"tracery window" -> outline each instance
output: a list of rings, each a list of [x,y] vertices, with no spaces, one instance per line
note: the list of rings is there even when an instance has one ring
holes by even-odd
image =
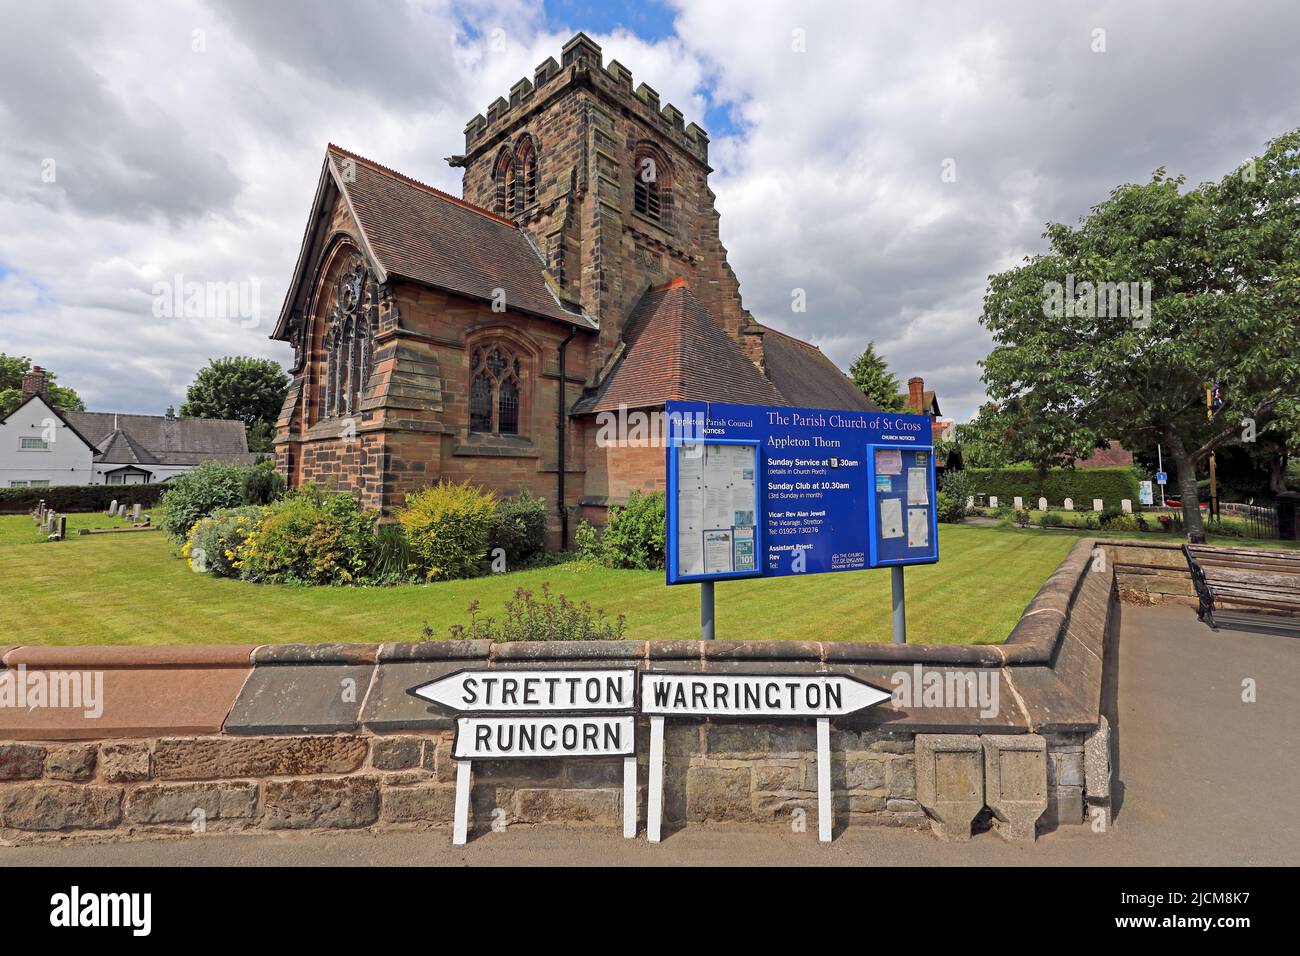
[[[333,309],[328,319],[323,343],[324,365],[323,417],[339,417],[357,415],[368,379],[373,352],[376,315],[376,290],[374,281],[363,261],[358,256],[346,269],[336,284]]]
[[[524,135],[512,150],[507,146],[501,150],[494,168],[494,193],[495,211],[501,215],[518,215],[537,201],[538,175],[538,155],[531,136]]]
[[[469,400],[470,432],[519,435],[523,390],[524,367],[521,359],[503,343],[493,342],[475,346],[471,354]]]

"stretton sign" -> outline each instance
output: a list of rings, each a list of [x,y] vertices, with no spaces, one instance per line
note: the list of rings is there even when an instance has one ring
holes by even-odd
[[[638,682],[635,668],[549,669],[498,669],[461,670],[410,689],[412,695],[459,712],[452,752],[457,765],[453,842],[459,846],[467,841],[471,769],[473,760],[623,756],[624,837],[635,838],[637,828],[635,744]],[[640,713],[650,716],[650,739],[647,836],[652,843],[661,840],[665,718],[713,718],[816,719],[817,731],[818,822],[821,841],[831,840],[829,718],[849,714],[889,699],[892,695],[848,675],[819,673],[755,674],[646,671],[640,677]]]
[[[721,674],[645,672],[641,676],[641,711],[651,717],[647,830],[650,842],[660,841],[663,797],[663,746],[665,717],[750,717],[767,718],[816,717],[817,753],[818,833],[822,843],[832,839],[829,717],[845,715],[889,699],[892,695],[847,675],[821,674]]]
[[[713,638],[712,583],[733,578],[770,577],[892,567],[895,597],[895,640],[903,640],[902,567],[938,561],[935,465],[929,416],[888,413],[668,401],[665,414],[668,436],[666,453],[668,538],[667,575],[668,584],[701,583],[703,639]]]
[[[616,756],[624,757],[624,836],[635,837],[637,822],[636,808],[635,711],[636,678],[634,669],[600,669],[470,670],[457,672],[411,689],[414,696],[465,713],[457,718],[452,754],[458,764],[452,842],[461,846],[467,839],[472,760]]]

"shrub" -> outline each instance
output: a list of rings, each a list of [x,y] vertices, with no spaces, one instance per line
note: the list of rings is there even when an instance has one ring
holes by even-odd
[[[264,515],[264,509],[259,506],[244,506],[236,508],[222,509],[195,522],[182,549],[182,556],[188,560],[191,570],[206,571],[220,577],[238,578],[248,554],[248,539],[257,529]]]
[[[936,496],[936,510],[938,521],[946,523],[959,523],[964,519],[966,511],[963,498],[959,498],[945,491],[939,491]]]
[[[408,540],[402,528],[396,524],[382,524],[376,526],[371,543],[371,549],[366,561],[368,580],[373,583],[397,584],[409,581],[415,576],[417,564]]]
[[[666,496],[664,492],[643,494],[635,490],[630,495],[625,506],[611,509],[607,525],[600,539],[602,563],[611,568],[664,569],[666,556]]]
[[[397,510],[397,518],[409,541],[412,552],[428,580],[443,580],[475,576],[487,552],[488,541],[497,513],[497,496],[467,482],[457,484],[443,481],[407,495],[405,507]]]
[[[964,507],[967,500],[978,493],[972,473],[967,470],[946,469],[943,473],[940,480],[941,491],[949,495]]]
[[[966,468],[961,472],[971,484],[970,494],[997,495],[1000,500],[1012,501],[1017,495],[1028,501],[1036,502],[1039,497],[1046,497],[1049,503],[1059,506],[1067,497],[1075,502],[1091,504],[1092,500],[1099,498],[1110,505],[1117,506],[1123,498],[1136,503],[1139,499],[1139,475],[1135,469],[1126,467],[1091,469],[1049,469],[1045,475],[1030,467],[1012,467],[999,469]],[[949,490],[945,473],[944,490]]]
[[[505,602],[505,614],[499,622],[491,617],[479,618],[479,601],[469,604],[469,626],[455,625],[450,629],[452,639],[484,639],[499,642],[621,640],[625,630],[625,618],[621,613],[611,622],[600,608],[594,611],[586,601],[576,605],[562,595],[552,596],[549,583],[542,583],[540,601],[529,589],[517,588],[512,599]]]
[[[219,509],[236,507],[244,504],[244,480],[249,469],[245,466],[221,461],[209,461],[200,464],[188,473],[172,480],[167,491],[160,499],[161,512],[159,523],[168,536],[177,543],[183,543],[195,522]]]
[[[1031,524],[1031,515],[1027,509],[1022,508],[1015,510],[1014,517],[1015,524],[1019,527],[1026,528]]]
[[[575,530],[574,541],[575,551],[579,560],[597,563],[601,563],[603,559],[599,530],[583,519]]]
[[[285,482],[276,470],[276,466],[274,460],[262,460],[247,470],[243,486],[243,499],[245,505],[266,505],[276,500],[285,493]]]
[[[1064,520],[1059,513],[1049,511],[1044,513],[1040,519],[1040,527],[1047,528],[1060,527],[1064,524]]]
[[[356,583],[366,579],[367,566],[373,554],[376,513],[364,511],[352,495],[330,493],[308,484],[265,509],[265,517],[246,543],[247,556],[242,565],[243,577],[258,582],[319,585]]]
[[[22,488],[0,488],[0,514],[24,514],[33,512],[42,500],[47,507],[59,513],[78,513],[103,512],[113,501],[130,506],[138,503],[147,508],[153,508],[171,485],[160,483],[132,485],[72,485]]]
[[[546,542],[547,508],[545,502],[525,491],[521,495],[500,501],[489,534],[489,550],[504,549],[509,569],[522,568],[544,551]]]

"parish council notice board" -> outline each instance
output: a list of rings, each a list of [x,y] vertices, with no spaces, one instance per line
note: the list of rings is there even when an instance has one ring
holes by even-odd
[[[755,528],[758,504],[757,445],[742,445],[693,443],[677,446],[678,566],[682,575],[719,574],[756,571],[757,567]]]

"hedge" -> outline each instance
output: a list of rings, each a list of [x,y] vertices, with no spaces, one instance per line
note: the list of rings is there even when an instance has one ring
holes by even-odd
[[[1139,472],[1130,466],[1094,469],[1051,469],[1044,475],[1030,467],[993,469],[968,468],[964,470],[970,475],[974,494],[997,495],[1000,503],[1011,505],[1016,496],[1022,497],[1027,508],[1036,508],[1039,497],[1046,497],[1050,506],[1060,507],[1066,498],[1072,499],[1075,508],[1091,508],[1093,499],[1102,499],[1108,507],[1119,507],[1120,500],[1129,499],[1136,508],[1139,500]]]
[[[23,514],[33,512],[43,499],[47,507],[61,513],[104,512],[113,501],[130,506],[138,503],[144,507],[154,507],[169,485],[162,483],[147,484],[31,487],[23,488],[0,488],[0,514]]]

